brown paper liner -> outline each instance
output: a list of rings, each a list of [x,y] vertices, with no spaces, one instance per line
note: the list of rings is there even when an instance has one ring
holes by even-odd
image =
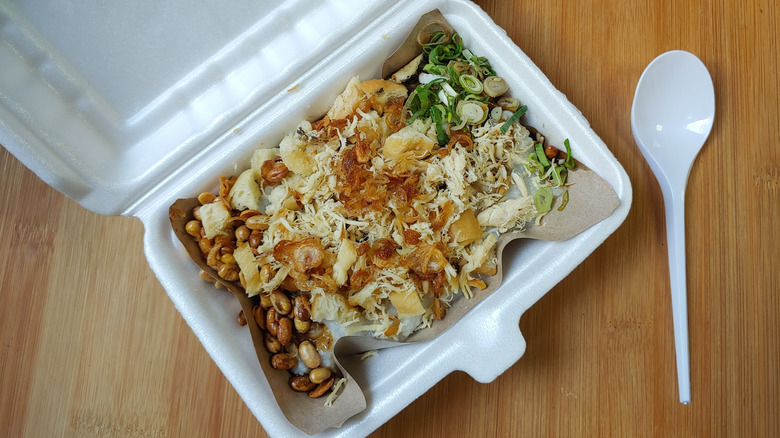
[[[243,288],[238,284],[221,280],[215,270],[208,266],[195,239],[186,232],[185,227],[187,222],[193,219],[192,209],[200,204],[197,198],[178,199],[169,209],[169,215],[174,233],[195,263],[213,278],[223,284],[238,300],[244,313],[254,346],[262,371],[266,377],[280,408],[289,422],[307,434],[315,434],[330,427],[339,427],[350,417],[366,409],[366,400],[363,392],[356,382],[336,359],[336,365],[347,380],[338,399],[329,407],[324,406],[325,398],[311,398],[305,393],[294,392],[290,387],[288,381],[290,375],[287,371],[274,369],[271,365],[271,356],[264,346],[264,336],[253,316],[253,308],[256,302],[246,294]]]
[[[263,335],[252,315],[255,302],[247,296],[243,288],[238,284],[220,280],[216,272],[207,265],[197,243],[185,230],[186,223],[191,220],[193,208],[200,204],[196,198],[178,200],[169,208],[170,218],[174,232],[195,263],[217,281],[221,282],[239,301],[244,312],[261,368],[282,411],[291,424],[308,434],[315,434],[331,427],[339,427],[348,419],[366,408],[366,399],[362,390],[339,361],[339,357],[359,352],[386,348],[433,339],[451,327],[469,310],[478,304],[501,285],[503,270],[502,251],[511,240],[522,238],[559,241],[568,239],[606,218],[618,207],[620,201],[609,184],[593,172],[578,163],[577,168],[570,171],[568,177],[569,202],[563,211],[557,210],[562,200],[557,197],[550,212],[543,219],[541,225],[532,226],[522,232],[501,234],[497,242],[498,269],[496,275],[485,278],[486,289],[475,292],[471,299],[455,299],[443,320],[434,322],[432,327],[416,332],[403,343],[377,339],[367,336],[349,336],[338,339],[333,346],[335,363],[347,381],[341,393],[332,406],[324,406],[324,398],[312,399],[307,394],[294,392],[288,385],[289,373],[271,367],[269,352],[265,349]],[[398,50],[385,63],[382,71],[385,78],[404,66],[422,51],[417,37],[420,33],[427,34],[444,29],[450,36],[454,30],[437,9],[424,15]]]
[[[421,43],[427,42],[431,35],[435,32],[441,30],[445,31],[450,37],[455,31],[437,8],[423,15],[411,31],[409,35],[399,47],[384,63],[382,69],[382,77],[386,78],[406,65],[422,52],[422,47]]]

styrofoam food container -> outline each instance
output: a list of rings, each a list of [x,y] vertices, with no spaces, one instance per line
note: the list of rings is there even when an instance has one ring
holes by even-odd
[[[380,351],[381,360],[369,360],[351,367],[368,398],[368,408],[338,429],[328,429],[321,436],[352,436],[369,434],[455,369],[464,371],[480,382],[490,382],[523,356],[526,345],[517,325],[521,315],[601,244],[624,220],[631,205],[631,186],[625,171],[582,116],[532,62],[480,8],[467,0],[426,0],[234,1],[227,7],[206,2],[144,0],[127,3],[0,1],[0,143],[54,188],[100,214],[138,216],[145,226],[144,249],[151,267],[196,336],[271,436],[291,436],[302,434],[284,418],[257,363],[248,331],[234,323],[240,306],[230,294],[214,294],[212,286],[199,280],[196,267],[188,258],[169,227],[168,208],[175,199],[215,189],[217,176],[235,174],[248,166],[252,152],[259,147],[273,147],[302,119],[314,119],[324,113],[352,76],[378,78],[381,64],[398,46],[422,14],[438,7],[476,55],[487,56],[498,73],[508,80],[512,94],[530,109],[525,122],[541,130],[554,145],[569,137],[577,158],[611,184],[622,203],[610,217],[566,242],[519,241],[506,248],[504,284],[434,341]]]

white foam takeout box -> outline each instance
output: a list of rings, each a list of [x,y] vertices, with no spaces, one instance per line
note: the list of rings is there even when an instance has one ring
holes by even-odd
[[[96,213],[139,217],[145,226],[144,247],[150,265],[185,320],[268,433],[273,436],[294,436],[302,433],[284,418],[260,369],[248,331],[234,323],[240,304],[229,294],[218,294],[197,276],[198,271],[172,233],[167,208],[177,199],[216,189],[218,176],[234,174],[246,167],[255,148],[273,147],[302,119],[314,119],[322,115],[354,74],[365,79],[379,77],[381,64],[396,49],[422,14],[438,7],[475,54],[488,57],[497,72],[508,80],[512,94],[530,109],[524,121],[542,131],[554,145],[569,137],[576,157],[612,185],[621,202],[610,217],[566,242],[515,241],[504,251],[504,284],[436,340],[380,351],[381,359],[346,365],[365,390],[369,407],[337,429],[327,429],[321,436],[353,436],[371,433],[452,371],[461,369],[482,383],[493,380],[523,356],[526,345],[517,325],[521,315],[601,244],[624,220],[631,205],[631,186],[626,173],[582,115],[507,36],[478,6],[465,0],[294,0],[285,2],[238,0],[226,4],[192,0],[105,2],[2,0],[0,4],[0,143],[50,185]]]

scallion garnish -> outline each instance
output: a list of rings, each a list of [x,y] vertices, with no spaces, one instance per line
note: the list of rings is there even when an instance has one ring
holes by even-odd
[[[564,166],[569,169],[575,167],[575,162],[573,158],[571,149],[568,137],[564,142],[565,147],[567,156],[565,162],[564,161]]]
[[[466,122],[468,124],[480,124],[484,122],[487,117],[487,106],[486,104],[473,101],[462,101],[458,103],[457,114],[461,120]]]
[[[554,194],[552,188],[546,186],[538,189],[534,195],[534,202],[536,209],[539,213],[544,213],[548,212],[551,208]]]
[[[431,117],[435,125],[438,143],[441,146],[445,145],[449,142],[449,138],[442,127],[447,111],[443,105],[438,104],[431,107]]]
[[[485,94],[491,97],[496,97],[500,96],[504,94],[508,91],[508,86],[505,80],[499,76],[488,76],[483,82],[483,87]]]
[[[475,94],[480,94],[483,90],[483,85],[481,81],[473,75],[467,74],[462,74],[458,79],[463,88],[470,93]]]
[[[552,183],[556,186],[562,186],[565,182],[567,175],[567,171],[565,167],[561,166],[557,166],[552,162],[552,171],[551,175]]]
[[[569,198],[569,194],[568,190],[565,190],[562,196],[562,202],[560,206],[558,207],[558,211],[562,211],[566,206],[568,204]]]
[[[546,156],[542,143],[536,143],[535,146],[535,152],[539,163],[543,166],[545,170],[549,168],[550,166],[550,162]]]
[[[513,113],[502,126],[501,129],[502,134],[505,134],[512,125],[521,117],[527,112],[527,106],[523,105],[523,106]]]

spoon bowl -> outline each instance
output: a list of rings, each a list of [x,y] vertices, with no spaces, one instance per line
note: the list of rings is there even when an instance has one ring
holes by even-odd
[[[692,164],[709,135],[713,124],[715,111],[714,86],[710,75],[703,63],[692,53],[677,50],[664,53],[653,60],[647,67],[638,81],[631,112],[631,124],[635,140],[654,173],[662,190],[664,200],[667,234],[678,384],[680,401],[686,404],[690,402],[690,376],[689,365],[684,211],[686,186]]]
[[[634,136],[642,152],[658,177],[660,172],[667,178],[683,175],[686,179],[691,165],[710,133],[714,118],[715,103],[712,79],[703,63],[694,54],[680,50],[667,52],[657,57],[647,66],[638,83],[632,108],[631,120]]]

